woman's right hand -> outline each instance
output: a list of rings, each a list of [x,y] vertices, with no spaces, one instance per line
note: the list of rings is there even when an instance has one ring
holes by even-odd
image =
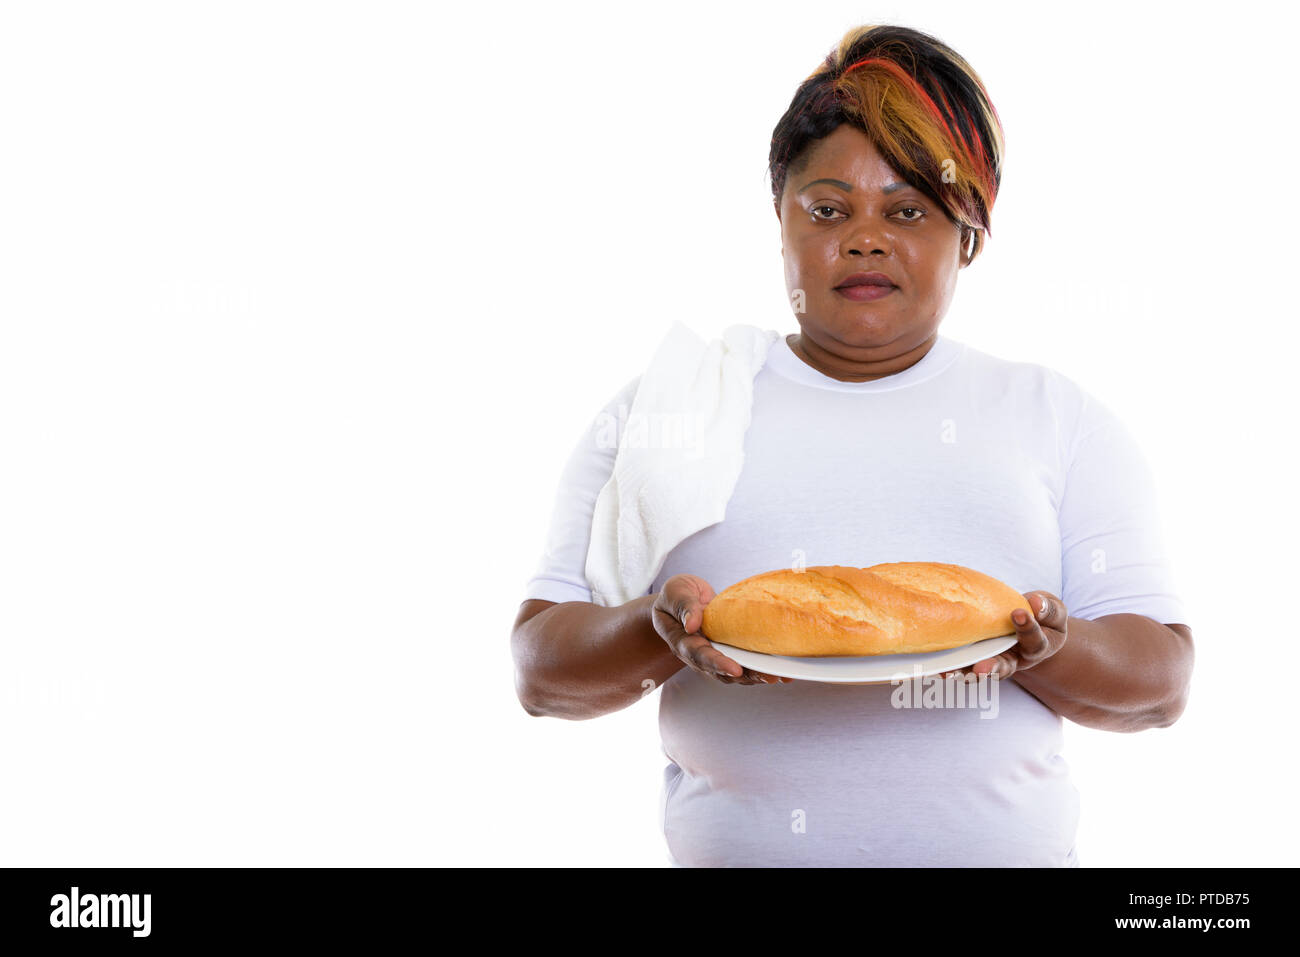
[[[698,632],[702,624],[704,606],[716,596],[713,588],[702,578],[688,574],[678,574],[666,580],[653,606],[652,615],[655,629],[674,653],[685,665],[703,676],[728,684],[773,684],[789,682],[793,679],[766,674],[745,668],[713,647],[706,637]]]

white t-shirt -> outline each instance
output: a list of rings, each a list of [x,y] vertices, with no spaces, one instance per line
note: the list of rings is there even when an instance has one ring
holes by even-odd
[[[1187,621],[1164,551],[1156,491],[1140,447],[1116,416],[1067,377],[1039,365],[999,359],[941,335],[923,359],[898,374],[858,384],[826,377],[794,355],[782,334],[754,381],[753,417],[745,439],[745,463],[723,520],[690,536],[670,553],[649,592],[683,571],[705,578],[717,592],[750,575],[796,564],[868,566],[887,562],[922,561],[960,564],[992,575],[1021,592],[1044,590],[1059,596],[1076,619],[1134,612],[1167,624]],[[667,765],[661,794],[662,824],[672,863],[687,866],[1075,866],[1079,801],[1062,756],[1062,718],[1010,679],[1000,682],[995,715],[977,707],[897,707],[897,688],[797,681],[786,685],[723,685],[683,667],[661,688],[659,722]],[[598,418],[574,450],[562,476],[544,556],[524,595],[555,602],[592,600],[584,575],[595,497],[611,474],[616,449],[596,439]],[[632,401],[637,376],[604,407],[609,416]]]

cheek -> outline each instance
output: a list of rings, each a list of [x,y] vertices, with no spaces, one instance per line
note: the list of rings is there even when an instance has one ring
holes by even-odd
[[[910,260],[908,270],[924,280],[921,285],[932,296],[942,296],[950,292],[956,281],[958,265],[958,251],[955,244],[936,241],[936,242],[912,249],[909,253]]]
[[[791,290],[799,288],[804,284],[807,273],[807,249],[794,241],[788,241],[784,247],[784,270],[787,288]]]
[[[833,262],[835,246],[817,238],[806,238],[801,240],[795,239],[785,246],[784,258],[786,281],[792,286],[814,287],[819,284],[818,279],[830,273],[830,263]]]
[[[788,289],[792,290],[798,285],[799,279],[796,254],[787,245],[783,255],[785,280]]]

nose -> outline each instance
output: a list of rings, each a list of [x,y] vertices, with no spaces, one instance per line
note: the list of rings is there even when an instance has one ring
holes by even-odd
[[[858,256],[878,253],[886,256],[892,253],[892,239],[884,228],[877,223],[864,228],[852,235],[847,237],[845,241],[843,251],[845,255],[854,255]]]

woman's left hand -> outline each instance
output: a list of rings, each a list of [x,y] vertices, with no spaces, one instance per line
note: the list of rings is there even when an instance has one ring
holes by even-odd
[[[1057,653],[1067,641],[1068,613],[1062,599],[1043,590],[1023,594],[1030,606],[1035,610],[1036,619],[1017,609],[1011,615],[1018,639],[1017,644],[999,655],[979,661],[967,668],[943,673],[943,677],[953,674],[961,675],[974,674],[978,677],[992,673],[999,678],[1007,678],[1019,671],[1031,668]]]

